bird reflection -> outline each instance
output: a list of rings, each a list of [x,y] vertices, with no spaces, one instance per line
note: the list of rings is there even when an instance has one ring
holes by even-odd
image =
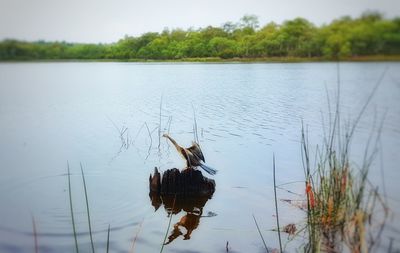
[[[162,204],[169,217],[173,214],[177,214],[181,212],[185,213],[178,222],[174,224],[173,228],[168,238],[168,241],[164,244],[169,244],[176,239],[181,236],[183,236],[183,240],[188,240],[192,237],[192,232],[198,228],[200,222],[200,218],[205,217],[210,217],[215,216],[212,212],[203,217],[203,208],[207,202],[209,198],[207,197],[200,197],[194,198],[174,196],[158,196],[160,195],[150,193],[151,202],[156,211],[157,211]]]
[[[198,226],[200,221],[201,213],[201,212],[198,214],[192,213],[188,213],[181,218],[180,221],[175,224],[173,229],[169,237],[168,236],[168,241],[164,244],[168,244],[170,243],[174,240],[181,235],[183,235],[184,239],[182,240],[187,240],[191,238],[191,234]],[[186,233],[184,236],[183,234],[180,227],[182,227],[186,229]]]

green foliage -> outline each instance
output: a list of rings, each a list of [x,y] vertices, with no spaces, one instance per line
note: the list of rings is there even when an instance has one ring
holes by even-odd
[[[216,57],[227,59],[235,57],[247,58],[270,57],[321,57],[332,60],[350,57],[378,55],[400,55],[400,18],[384,19],[381,14],[374,12],[366,12],[356,19],[345,17],[332,21],[329,25],[317,27],[302,17],[287,21],[280,25],[271,22],[260,28],[257,16],[251,15],[244,15],[238,23],[226,22],[220,27],[209,26],[205,28],[195,30],[191,28],[187,30],[177,29],[172,30],[166,29],[160,33],[149,32],[138,37],[126,36],[117,42],[110,44],[86,44],[59,42],[28,42],[13,40],[3,40],[0,44],[0,60],[73,59],[119,59],[123,60],[136,59],[172,60],[176,59],[193,58]]]
[[[209,41],[209,47],[213,56],[217,56],[223,58],[231,58],[236,56],[238,51],[238,46],[236,41],[234,40],[222,37],[215,37]]]

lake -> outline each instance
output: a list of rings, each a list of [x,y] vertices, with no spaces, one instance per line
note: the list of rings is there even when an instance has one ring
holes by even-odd
[[[284,188],[277,191],[279,199],[304,200],[304,175],[300,148],[302,120],[308,128],[310,144],[316,145],[321,143],[323,136],[322,117],[326,121],[329,116],[327,93],[333,104],[340,78],[340,101],[343,120],[353,120],[360,111],[383,72],[388,69],[359,123],[351,149],[353,166],[360,165],[368,138],[385,115],[380,144],[380,152],[371,168],[370,178],[382,193],[386,191],[391,213],[380,250],[386,252],[390,238],[399,240],[400,181],[400,63],[332,63],[208,64],[186,63],[121,63],[62,62],[56,63],[0,63],[0,252],[34,252],[36,236],[40,252],[74,252],[75,248],[69,201],[67,168],[70,164],[72,199],[80,252],[91,252],[91,248],[80,162],[84,170],[90,207],[91,224],[95,249],[105,253],[108,226],[110,225],[110,252],[160,252],[170,219],[164,206],[155,211],[150,201],[148,179],[156,166],[162,171],[175,167],[184,168],[184,162],[170,143],[158,135],[167,132],[183,146],[189,146],[196,132],[207,163],[218,170],[218,175],[209,177],[216,181],[216,192],[204,205],[201,216],[194,220],[190,238],[184,237],[185,231],[164,248],[164,252],[226,252],[227,243],[230,252],[265,252],[253,218],[254,214],[269,248],[278,248],[275,213],[272,166],[273,153],[276,159],[276,182]],[[296,223],[300,228],[304,221],[304,213],[294,206],[279,200],[281,224]],[[183,211],[171,217],[170,234],[175,224],[188,214]],[[286,247],[290,252],[303,241],[296,239]],[[398,249],[400,245],[398,241],[392,246]]]

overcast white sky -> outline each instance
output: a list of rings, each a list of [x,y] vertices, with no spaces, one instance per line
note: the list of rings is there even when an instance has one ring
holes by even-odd
[[[297,17],[303,17],[318,25],[329,22],[334,19],[346,15],[356,17],[366,10],[376,10],[381,12],[387,17],[400,16],[400,0],[228,0],[99,0],[0,0],[0,40],[7,38],[13,38],[27,40],[37,40],[42,39],[50,41],[91,42],[115,42],[126,34],[136,36],[149,31],[161,32],[165,27],[174,28],[204,27],[208,25],[218,26],[227,21],[237,21],[245,14],[254,14],[258,16],[261,24],[273,21],[280,23],[285,20]]]

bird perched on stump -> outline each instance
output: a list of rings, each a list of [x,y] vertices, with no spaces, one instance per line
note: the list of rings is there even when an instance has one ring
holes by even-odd
[[[163,134],[163,137],[165,137],[169,139],[175,147],[177,150],[186,161],[186,166],[189,168],[193,168],[199,166],[208,173],[212,175],[216,174],[217,170],[206,165],[205,166],[205,161],[204,156],[198,143],[197,143],[193,141],[191,146],[188,148],[184,148],[177,144],[177,142],[167,134]]]

